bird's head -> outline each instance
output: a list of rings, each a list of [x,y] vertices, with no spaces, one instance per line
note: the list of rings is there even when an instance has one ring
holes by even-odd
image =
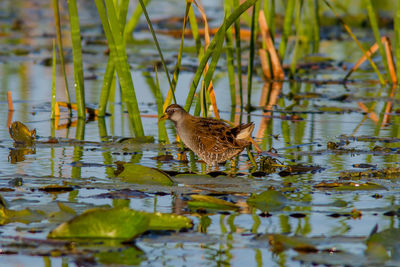
[[[173,105],[168,106],[165,111],[163,115],[159,118],[160,122],[162,120],[168,119],[174,122],[175,123],[181,120],[187,113],[182,107],[176,104],[171,104]]]

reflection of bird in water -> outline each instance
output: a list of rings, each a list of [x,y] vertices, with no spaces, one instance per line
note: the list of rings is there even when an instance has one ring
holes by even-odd
[[[160,119],[170,119],[175,125],[178,134],[183,143],[199,156],[204,161],[209,165],[216,165],[229,159],[237,155],[247,146],[251,144],[251,134],[254,128],[254,124],[252,123],[242,124],[235,127],[232,127],[221,121],[210,118],[195,117],[186,112],[182,107],[176,104],[169,105]]]

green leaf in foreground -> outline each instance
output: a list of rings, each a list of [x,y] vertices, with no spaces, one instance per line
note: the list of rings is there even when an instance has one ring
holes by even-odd
[[[86,211],[82,214],[68,221],[63,223],[49,233],[48,238],[113,238],[117,239],[130,240],[134,238],[147,230],[150,222],[149,217],[142,213],[128,208],[114,208],[110,209],[100,208],[94,208]]]
[[[261,210],[261,211],[265,212],[276,211],[282,210],[286,205],[289,201],[282,193],[277,191],[272,190],[268,190],[256,195],[251,195],[247,201],[249,205]]]
[[[146,184],[159,185],[170,186],[174,184],[173,180],[171,179],[169,175],[160,170],[136,164],[128,163],[123,164],[118,164],[118,168],[123,170],[116,176],[127,182],[142,184]]]
[[[192,221],[184,216],[172,214],[150,213],[133,210],[126,207],[120,208],[97,208],[88,210],[68,221],[63,223],[49,233],[48,238],[110,238],[126,240],[131,240],[137,236],[148,230],[179,230],[183,228],[191,228],[193,225]]]

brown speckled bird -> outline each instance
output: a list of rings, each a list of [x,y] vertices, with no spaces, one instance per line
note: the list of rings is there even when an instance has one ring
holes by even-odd
[[[236,127],[232,127],[222,121],[210,118],[206,118],[193,116],[188,113],[180,106],[176,104],[168,106],[160,120],[169,119],[174,123],[178,134],[183,143],[199,156],[204,161],[209,165],[216,165],[229,159],[239,154],[246,146],[250,145],[251,134],[254,128],[254,124],[252,123],[242,124]]]

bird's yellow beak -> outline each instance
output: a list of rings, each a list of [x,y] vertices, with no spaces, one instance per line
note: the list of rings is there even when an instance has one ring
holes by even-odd
[[[168,114],[164,113],[161,117],[159,117],[158,121],[161,122],[159,121],[163,121],[169,118]]]

